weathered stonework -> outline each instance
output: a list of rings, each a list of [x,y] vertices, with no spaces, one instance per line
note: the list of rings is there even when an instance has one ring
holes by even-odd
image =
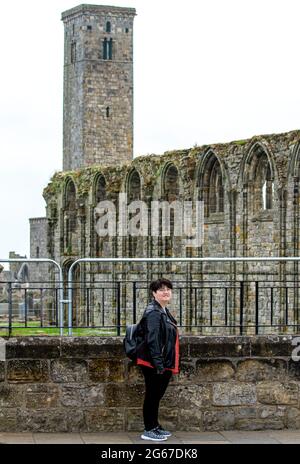
[[[298,224],[300,216],[299,206],[298,179],[300,163],[300,131],[282,134],[255,137],[249,140],[194,148],[190,150],[168,152],[161,156],[138,157],[131,162],[112,167],[94,166],[75,171],[56,173],[44,191],[47,207],[47,214],[51,227],[48,237],[48,246],[52,258],[60,262],[66,270],[74,260],[80,257],[224,257],[299,256]],[[297,280],[299,275],[297,263],[220,263],[156,265],[149,266],[137,265],[118,265],[114,269],[109,265],[85,266],[85,284],[92,286],[104,280],[113,282],[120,281],[127,275],[133,281],[144,282],[145,290],[139,290],[139,305],[141,312],[148,299],[147,284],[154,277],[162,273],[177,282],[181,281],[184,288],[182,295],[185,307],[191,309],[182,315],[185,325],[209,325],[212,317],[214,326],[225,326],[224,287],[229,286],[227,297],[227,325],[237,325],[240,321],[240,281],[244,281],[243,324],[250,327],[244,333],[255,334],[255,324],[266,325],[266,333],[281,333],[288,330],[297,331],[297,327],[288,329],[284,327],[287,316],[290,324],[297,324],[299,320],[297,308],[299,304]],[[120,192],[126,193],[128,200],[139,199],[150,205],[151,201],[174,200],[186,201],[202,199],[205,207],[204,242],[202,247],[189,249],[184,246],[184,237],[138,237],[125,237],[99,238],[95,229],[96,221],[95,209],[99,201],[104,199],[113,201],[118,213],[118,196]],[[104,310],[106,320],[115,325],[113,300],[112,295],[106,292],[105,306],[94,292],[92,304],[96,326]],[[126,307],[132,306],[132,290],[125,288],[122,294],[123,319],[126,323]],[[75,322],[80,324],[84,317],[85,300],[78,294]],[[260,310],[259,321],[255,321],[256,281],[262,282],[258,302]],[[286,308],[286,294],[275,281],[284,284],[289,281],[288,312]],[[214,281],[220,288],[214,290],[211,315],[209,288],[214,286]],[[270,287],[273,287],[273,319],[271,328]],[[215,328],[214,333],[236,333],[233,329]],[[192,282],[200,288],[191,296],[188,289]],[[179,296],[176,292],[173,302],[174,309],[179,308]],[[219,184],[218,190],[214,191],[211,186],[217,177]],[[203,328],[201,333],[211,335],[211,330]],[[81,279],[79,270],[75,280]]]
[[[64,94],[64,155],[63,170],[77,169],[85,166],[102,163],[108,165],[114,165],[132,159],[133,153],[133,24],[135,13],[135,9],[93,5],[81,5],[62,14],[65,30]]]
[[[144,381],[139,369],[123,356],[122,338],[63,338],[27,337],[7,339],[7,361],[0,366],[0,431],[11,432],[58,432],[139,431],[143,429],[142,408],[144,393]],[[247,350],[234,352],[231,347],[239,346],[241,339],[237,337],[181,337],[181,376],[174,376],[161,403],[160,421],[171,430],[194,431],[287,429],[300,427],[300,381],[295,368],[298,364],[291,360],[293,345],[291,336],[281,337],[246,337]],[[256,353],[257,344],[268,346],[268,353]],[[222,354],[215,349],[222,346]],[[49,354],[45,360],[45,354],[50,347]]]

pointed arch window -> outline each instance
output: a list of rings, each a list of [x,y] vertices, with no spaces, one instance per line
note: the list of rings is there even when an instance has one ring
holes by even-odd
[[[224,213],[224,186],[222,172],[220,164],[218,160],[215,155],[212,155],[208,161],[205,167],[203,175],[200,177],[204,180],[202,186],[199,178],[200,196],[199,194],[200,199],[204,202],[204,214],[207,218],[215,214],[220,214]]]
[[[71,179],[67,184],[65,194],[65,247],[67,252],[72,252],[74,247],[74,241],[73,239],[75,235],[77,223],[76,198],[76,191],[74,182]]]
[[[101,175],[96,179],[95,193],[94,202],[96,207],[101,201],[105,201],[107,198],[106,186],[106,182],[104,177],[105,176]],[[94,227],[93,229],[95,234],[96,234],[93,247],[94,245],[95,249],[95,253],[97,257],[101,257],[103,254],[104,243],[107,241],[107,237],[100,237]],[[98,214],[94,214],[93,219],[95,226],[99,218]]]
[[[255,151],[252,159],[250,165],[249,187],[250,199],[250,209],[253,215],[262,211],[269,211],[273,209],[274,205],[274,181],[268,157],[261,147],[258,147]]]
[[[129,177],[128,184],[127,200],[129,204],[135,201],[141,200],[141,179],[139,173],[135,170],[133,170]],[[128,257],[132,258],[137,257],[138,251],[138,243],[141,237],[134,236],[129,234],[127,242]],[[129,220],[130,219],[140,212],[137,210],[133,215],[129,215]]]

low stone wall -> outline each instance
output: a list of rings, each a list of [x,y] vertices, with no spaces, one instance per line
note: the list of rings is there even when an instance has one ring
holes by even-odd
[[[138,369],[123,356],[122,338],[81,338],[27,337],[8,339],[6,345],[6,360],[0,362],[0,431],[20,432],[24,431],[36,432],[115,431],[132,430],[139,431],[143,429],[142,412],[144,388],[143,379]],[[292,336],[270,336],[266,337],[181,337],[181,373],[172,380],[161,404],[161,421],[167,428],[184,431],[241,430],[300,428],[300,362],[292,361]]]

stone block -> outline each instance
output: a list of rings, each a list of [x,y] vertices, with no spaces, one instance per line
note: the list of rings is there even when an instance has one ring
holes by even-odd
[[[49,376],[48,361],[44,360],[10,360],[7,364],[7,380],[10,382],[46,382],[49,380]]]
[[[51,408],[42,410],[26,409],[20,410],[18,414],[18,419],[19,423],[17,429],[19,431],[36,433],[34,432],[46,432],[50,433],[54,432],[58,433],[69,432],[77,432],[85,429],[85,425],[83,412],[77,408],[69,410],[60,408]]]
[[[21,407],[24,403],[24,390],[22,385],[8,384],[4,384],[4,383],[0,385],[0,408],[13,407],[11,408],[17,407]]]
[[[256,403],[256,392],[255,385],[246,383],[231,383],[217,383],[213,385],[213,404],[217,406],[234,406],[254,404]]]
[[[234,358],[239,357],[250,356],[250,337],[233,337],[216,336],[212,337],[190,337],[190,358],[224,358],[224,353],[226,353],[226,358]]]
[[[267,430],[280,430],[285,428],[284,423],[284,421],[279,419],[271,419],[265,420],[253,419],[250,418],[242,420],[237,420],[235,424],[235,429],[238,430],[244,431]]]
[[[203,431],[203,422],[202,424],[203,413],[200,409],[196,409],[196,408],[192,410],[188,409],[181,409],[181,407],[178,411],[178,430],[182,430],[186,431],[193,432]]]
[[[159,410],[159,421],[166,430],[169,430],[173,431],[178,430],[178,409],[169,408],[163,407],[162,406]]]
[[[56,408],[60,406],[59,400],[60,392],[58,387],[50,384],[35,384],[28,386],[25,390],[25,407],[29,409],[37,409],[52,408]]]
[[[257,385],[257,397],[259,402],[263,404],[288,405],[293,405],[298,404],[299,386],[296,382],[283,383],[277,382],[270,382],[267,381],[263,382],[259,382]]]
[[[127,427],[125,428],[129,431],[141,432],[144,429],[143,412],[141,407],[139,408],[126,408],[126,421]]]
[[[103,385],[90,385],[90,386],[83,384],[71,384],[69,385],[63,385],[61,388],[61,395],[60,400],[61,404],[65,407],[80,408],[88,407],[105,406],[105,391]]]
[[[99,358],[125,358],[122,341],[122,337],[116,337],[106,338],[94,337],[76,338],[76,337],[61,338],[61,358],[76,358],[80,359]]]
[[[201,381],[213,382],[231,379],[235,375],[235,370],[234,366],[230,361],[222,360],[206,360],[202,361],[197,361],[196,366],[196,371],[195,380],[196,382]]]
[[[237,366],[236,379],[240,381],[255,382],[265,380],[272,380],[285,379],[287,371],[287,365],[286,361],[282,360],[275,359],[265,360],[257,360],[249,359],[238,362]]]
[[[120,407],[121,408],[96,408],[86,409],[85,412],[86,432],[114,432],[121,431],[125,430],[125,412],[124,408]]]
[[[300,429],[300,411],[298,407],[287,407],[287,410],[285,423],[286,427],[291,429],[298,430]]]
[[[34,360],[39,359],[55,359],[60,357],[60,337],[20,337],[9,339],[6,344],[6,359],[23,359],[25,358]]]
[[[251,342],[251,357],[261,357],[265,358],[284,357],[290,357],[294,348],[292,345],[292,336],[282,336],[270,335],[268,336],[262,336],[252,337]]]
[[[110,384],[105,384],[105,405],[110,408],[117,407],[135,407],[139,406],[142,407],[144,396],[145,388],[143,384],[129,384],[125,385],[112,383]]]
[[[112,358],[110,359],[97,359],[89,360],[88,364],[89,368],[89,377],[91,381],[96,382],[124,382],[125,378],[125,360],[120,360],[116,358]]]
[[[0,432],[15,432],[19,430],[18,409],[14,408],[1,408],[0,411]]]
[[[233,409],[223,408],[221,409],[212,409],[203,411],[203,431],[213,431],[232,430],[234,429],[235,421],[235,417]]]
[[[83,382],[87,380],[87,362],[83,360],[65,360],[59,359],[61,360],[55,360],[51,362],[50,369],[50,373],[52,381],[58,383]]]
[[[169,385],[164,396],[161,401],[161,405],[165,407],[184,409],[189,409],[193,410],[199,408],[203,406],[208,406],[211,401],[211,387],[203,384],[201,385]]]

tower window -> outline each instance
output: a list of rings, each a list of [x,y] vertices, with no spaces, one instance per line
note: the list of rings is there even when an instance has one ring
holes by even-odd
[[[39,247],[36,247],[36,258],[39,258],[40,251]]]
[[[127,33],[129,33],[129,28],[126,28],[125,31]]]
[[[76,42],[72,42],[71,47],[71,63],[75,63],[76,61]]]
[[[91,31],[92,30],[92,26],[90,25],[88,25],[87,28],[87,30]]]
[[[106,117],[109,118],[110,116],[110,107],[107,107],[106,110]]]
[[[112,39],[108,40],[105,38],[103,42],[103,59],[106,60],[112,60],[112,51],[113,43]]]
[[[107,33],[111,33],[111,23],[112,22],[108,21],[106,23],[106,31]]]
[[[72,27],[72,32],[74,36],[75,33],[75,24],[73,24]]]

